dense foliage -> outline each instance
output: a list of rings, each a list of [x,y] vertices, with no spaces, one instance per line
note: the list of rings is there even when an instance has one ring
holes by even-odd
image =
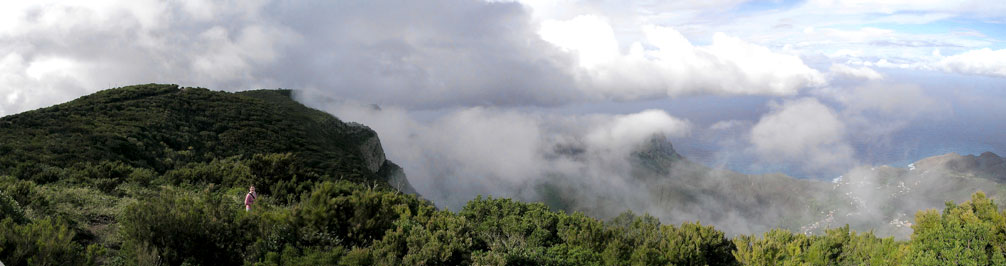
[[[360,180],[374,178],[365,168],[360,148],[363,141],[377,134],[365,127],[343,122],[327,114],[304,106],[290,99],[290,91],[276,90],[249,91],[237,93],[216,92],[200,88],[180,88],[175,85],[149,84],[106,90],[63,104],[0,118],[0,173],[42,183],[52,182],[64,177],[66,168],[84,170],[90,164],[114,163],[126,166],[147,169],[160,173],[192,163],[205,163],[221,158],[271,153],[297,153],[299,164],[318,173],[340,173],[342,177]],[[120,176],[108,176],[116,180]]]
[[[360,141],[344,139],[325,144],[304,130],[301,140],[287,140],[298,135],[267,136],[300,130],[288,124],[259,123],[275,116],[297,116],[260,98],[284,97],[283,93],[260,91],[237,95],[199,90],[141,86],[104,92],[58,106],[0,119],[0,148],[6,149],[0,158],[0,260],[9,265],[559,265],[1006,265],[1006,214],[980,192],[963,204],[948,203],[942,213],[932,210],[917,213],[912,238],[905,242],[850,230],[848,226],[830,229],[820,235],[804,235],[776,229],[759,236],[728,236],[713,227],[696,222],[667,226],[652,216],[627,212],[607,221],[551,209],[541,203],[527,203],[501,198],[475,198],[458,211],[439,210],[421,198],[392,189],[355,158]],[[207,112],[205,125],[180,124],[172,119],[195,119],[188,116],[175,117],[175,104],[212,109],[201,97],[244,104]],[[256,184],[262,193],[251,212],[245,212],[242,203],[248,184]],[[131,105],[115,105],[129,99],[153,106],[148,110]],[[340,129],[319,129],[329,136],[346,136]],[[337,127],[342,124],[333,118],[316,118]],[[332,150],[308,149],[309,145],[329,145]],[[248,127],[247,132],[232,133],[235,127]],[[253,136],[266,136],[266,145]],[[228,133],[240,138],[226,141]],[[170,127],[190,127],[171,132]]]

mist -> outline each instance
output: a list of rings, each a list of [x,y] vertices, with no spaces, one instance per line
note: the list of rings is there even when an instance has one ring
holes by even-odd
[[[893,166],[872,165],[855,146],[861,143],[885,143],[909,125],[924,121],[937,121],[947,114],[949,102],[930,97],[922,87],[869,81],[851,89],[834,87],[811,97],[798,97],[766,103],[767,111],[756,120],[721,120],[710,125],[675,116],[661,109],[646,109],[618,114],[568,113],[529,108],[463,107],[421,113],[397,106],[381,106],[349,100],[337,100],[320,90],[296,92],[297,100],[343,119],[363,123],[378,132],[389,159],[401,165],[416,191],[442,209],[458,210],[477,195],[512,198],[528,202],[543,202],[555,209],[582,212],[605,220],[626,211],[650,214],[671,225],[699,220],[732,234],[758,234],[778,227],[804,233],[821,233],[825,229],[850,224],[854,230],[873,231],[882,236],[909,237],[915,211],[942,207],[946,200],[962,201],[981,189],[998,199],[998,183],[935,163]],[[699,161],[671,146],[714,136],[722,145],[715,158],[743,156],[758,158],[751,165],[790,165],[807,172],[836,173],[829,178],[794,176],[778,173],[754,174],[725,168],[723,160]],[[906,116],[899,110],[917,108],[916,115]],[[901,101],[878,101],[878,97],[908,99]],[[927,103],[926,108],[911,107],[919,103]]]
[[[630,169],[628,157],[634,148],[653,135],[676,137],[688,136],[691,124],[657,109],[624,115],[592,114],[568,116],[479,107],[458,109],[447,113],[431,121],[420,121],[403,109],[345,102],[315,107],[334,114],[344,120],[364,123],[378,132],[389,159],[401,165],[405,169],[410,181],[419,193],[441,207],[455,210],[478,195],[489,195],[535,201],[543,197],[536,187],[542,180],[559,175],[576,177],[576,185],[593,191],[607,189],[615,194],[636,195],[633,191],[642,191],[626,180]],[[629,206],[624,204],[610,209],[624,209]]]

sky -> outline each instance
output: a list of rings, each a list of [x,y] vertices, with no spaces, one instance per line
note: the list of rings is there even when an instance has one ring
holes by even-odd
[[[625,174],[607,164],[624,159],[631,149],[655,134],[668,138],[682,155],[704,164],[749,173],[784,173],[792,176],[829,180],[856,166],[889,164],[900,168],[920,158],[947,153],[976,154],[988,151],[1006,155],[1006,1],[852,0],[764,1],[726,0],[692,1],[607,0],[473,1],[453,0],[405,1],[201,1],[101,0],[97,1],[6,1],[0,4],[0,117],[61,103],[104,89],[142,83],[167,83],[229,91],[268,88],[295,89],[298,101],[346,120],[364,123],[379,132],[388,158],[402,165],[417,190],[441,206],[456,207],[477,193],[521,197],[525,184],[556,169],[594,169],[607,175]],[[593,157],[575,162],[549,160],[551,152],[568,145],[583,147]]]

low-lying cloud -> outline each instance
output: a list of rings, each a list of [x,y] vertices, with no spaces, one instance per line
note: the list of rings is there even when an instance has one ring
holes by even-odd
[[[751,142],[756,153],[767,161],[788,162],[798,162],[811,170],[832,170],[843,169],[855,164],[854,151],[846,140],[846,126],[839,118],[835,111],[813,98],[803,98],[784,102],[780,104],[774,104],[773,111],[763,117],[751,128]]]
[[[329,112],[345,120],[364,123],[379,133],[388,158],[403,166],[416,190],[439,206],[456,210],[466,202],[478,195],[506,196],[524,200],[541,200],[543,196],[537,189],[539,182],[557,174],[577,177],[574,181],[592,189],[630,187],[628,159],[631,151],[652,136],[679,137],[687,135],[691,129],[690,123],[659,110],[650,110],[624,115],[590,114],[567,116],[479,107],[458,109],[444,114],[431,121],[423,121],[414,117],[404,109],[389,107],[376,108],[370,105],[347,102],[328,103],[313,101],[311,96],[302,93],[300,99],[309,105]],[[630,189],[626,188],[626,195],[631,195]]]

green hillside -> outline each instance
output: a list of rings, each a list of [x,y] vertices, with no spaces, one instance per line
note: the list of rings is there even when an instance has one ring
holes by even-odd
[[[291,100],[289,91],[220,92],[169,85],[140,85],[102,91],[64,104],[0,118],[0,260],[6,265],[955,265],[1006,265],[1006,213],[980,192],[961,205],[948,203],[942,213],[930,210],[917,213],[910,242],[851,231],[848,226],[829,229],[822,235],[808,235],[777,229],[759,236],[740,235],[735,238],[699,221],[667,226],[651,215],[625,212],[606,222],[578,213],[551,210],[543,203],[526,203],[500,198],[475,198],[459,210],[440,210],[411,192],[401,169],[385,159],[376,133],[362,125],[347,123]],[[667,194],[677,197],[723,197],[724,193],[668,187]],[[243,201],[248,185],[255,185],[261,194],[250,212],[244,210]],[[651,160],[655,171],[672,161]],[[674,182],[684,186],[700,176]],[[785,197],[800,197],[795,191]]]
[[[0,173],[40,182],[54,181],[57,177],[46,171],[47,167],[71,167],[82,164],[109,161],[121,162],[129,166],[149,169],[161,173],[189,163],[209,162],[216,158],[271,153],[294,153],[297,161],[312,170],[354,180],[380,179],[374,173],[385,163],[379,142],[366,143],[376,139],[376,133],[364,126],[345,123],[325,113],[306,107],[290,99],[290,90],[264,90],[235,93],[215,92],[199,88],[180,88],[175,85],[149,84],[102,91],[67,103],[1,118],[0,126]]]

